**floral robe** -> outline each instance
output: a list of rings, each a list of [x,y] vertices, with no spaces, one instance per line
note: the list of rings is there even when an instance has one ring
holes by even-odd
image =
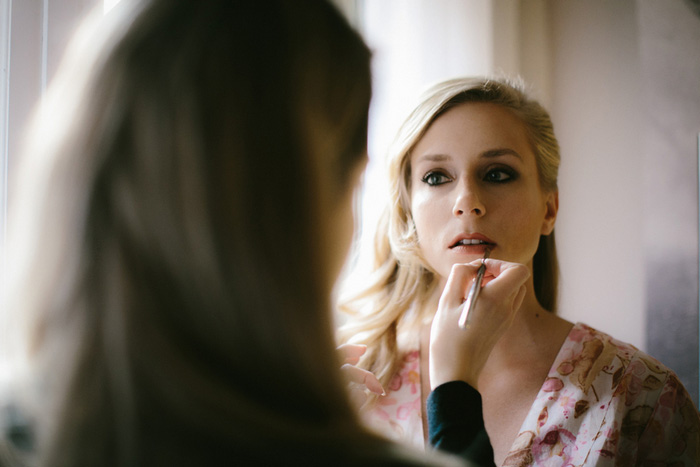
[[[502,466],[629,466],[633,465],[664,466],[700,466],[700,416],[687,392],[673,372],[657,361],[630,345],[618,341],[579,322],[573,327],[557,356]],[[367,424],[384,435],[420,447],[424,446],[421,409],[420,366],[419,352],[414,351],[406,354],[402,368],[391,382],[388,393],[375,408],[364,415]]]

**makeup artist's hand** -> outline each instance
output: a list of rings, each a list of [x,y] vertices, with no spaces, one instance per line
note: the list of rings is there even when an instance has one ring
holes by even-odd
[[[464,381],[478,390],[478,378],[494,346],[510,326],[525,297],[525,284],[530,275],[529,269],[524,265],[489,259],[485,261],[486,269],[483,280],[484,285],[469,320],[469,326],[465,329],[459,328],[458,323],[464,300],[481,264],[481,260],[466,264],[454,264],[440,299],[438,309],[431,325],[429,362],[431,390],[443,383],[458,380]]]
[[[344,362],[341,369],[350,383],[350,395],[352,400],[358,408],[364,404],[366,397],[365,389],[380,395],[385,395],[385,392],[381,384],[374,374],[369,371],[359,368],[355,366],[358,362],[361,356],[365,353],[367,348],[365,345],[353,344],[343,344],[336,349],[340,352]]]

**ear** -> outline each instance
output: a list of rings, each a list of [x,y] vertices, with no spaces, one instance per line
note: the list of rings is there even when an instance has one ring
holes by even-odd
[[[546,209],[545,214],[542,225],[541,231],[541,235],[547,235],[551,234],[554,228],[555,223],[557,215],[559,205],[558,196],[558,191],[553,191],[545,194],[545,205]]]

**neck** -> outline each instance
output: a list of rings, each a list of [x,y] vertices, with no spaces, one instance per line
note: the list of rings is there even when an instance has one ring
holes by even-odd
[[[526,296],[510,327],[498,341],[492,351],[485,365],[479,378],[478,387],[482,388],[498,381],[498,376],[517,368],[533,368],[534,361],[543,364],[539,371],[546,373],[558,353],[573,324],[542,307],[535,296],[533,280],[531,276],[526,285]],[[434,313],[446,281],[443,280],[436,288],[433,294],[426,302],[427,308]],[[429,339],[430,324],[425,322],[423,332],[427,333],[424,338]],[[429,313],[431,320],[433,315]]]
[[[527,283],[526,296],[510,327],[496,344],[485,366],[479,379],[479,386],[486,385],[500,372],[516,367],[532,366],[532,362],[543,362],[548,369],[554,359],[571,328],[572,324],[542,307],[535,296],[532,278]]]

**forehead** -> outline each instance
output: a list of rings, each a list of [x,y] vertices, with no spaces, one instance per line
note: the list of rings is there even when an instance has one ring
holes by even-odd
[[[428,128],[426,132],[413,149],[411,156],[412,161],[424,154],[440,154],[453,156],[501,148],[508,148],[513,149],[520,153],[532,153],[526,126],[514,112],[500,105],[491,103],[463,103],[450,109],[436,119]]]

